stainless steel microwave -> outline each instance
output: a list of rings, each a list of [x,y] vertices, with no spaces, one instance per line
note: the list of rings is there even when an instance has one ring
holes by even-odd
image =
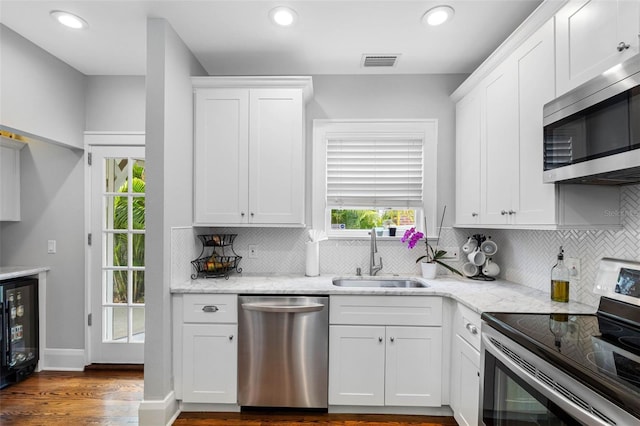
[[[640,181],[640,57],[634,57],[545,105],[543,111],[544,139],[544,156],[543,179],[544,183],[576,183],[618,185],[636,183]]]

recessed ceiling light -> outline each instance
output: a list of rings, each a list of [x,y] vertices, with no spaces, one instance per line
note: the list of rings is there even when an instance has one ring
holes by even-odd
[[[292,9],[284,6],[280,6],[275,8],[270,11],[269,15],[273,22],[281,26],[291,26],[296,22],[297,18],[297,13]]]
[[[85,20],[78,16],[68,12],[58,10],[54,10],[49,13],[56,21],[65,26],[69,28],[76,29],[83,29],[89,26]]]
[[[443,5],[432,8],[424,14],[422,18],[422,22],[428,25],[433,26],[437,26],[442,24],[452,19],[455,13],[453,8],[449,6]]]

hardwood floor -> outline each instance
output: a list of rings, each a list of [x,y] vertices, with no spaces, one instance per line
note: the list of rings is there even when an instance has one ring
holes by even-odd
[[[286,426],[309,425],[354,426],[397,426],[401,425],[418,426],[456,426],[457,422],[451,417],[442,417],[401,415],[343,414],[318,414],[305,412],[269,413],[256,412],[244,413],[182,413],[172,426]]]
[[[67,426],[104,425],[109,426],[138,425],[138,406],[143,397],[143,372],[134,370],[90,369],[84,372],[42,372],[34,374],[21,383],[0,390],[0,426]],[[240,413],[182,413],[173,426],[283,426],[306,425],[363,426],[454,426],[458,424],[450,417],[326,414],[307,412],[244,412]]]

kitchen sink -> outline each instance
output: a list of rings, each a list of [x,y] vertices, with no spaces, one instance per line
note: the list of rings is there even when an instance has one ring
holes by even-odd
[[[422,288],[429,286],[417,280],[413,279],[382,278],[374,279],[341,278],[333,280],[333,285],[343,287],[374,287],[397,288]]]

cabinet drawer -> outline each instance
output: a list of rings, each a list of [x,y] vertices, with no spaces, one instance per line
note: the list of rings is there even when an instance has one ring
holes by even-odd
[[[183,297],[183,321],[186,323],[237,323],[237,295],[205,294],[185,294]]]
[[[442,325],[442,301],[441,297],[417,296],[330,296],[330,324],[392,325],[437,326]]]
[[[480,336],[481,324],[481,320],[480,315],[462,304],[458,303],[455,313],[454,324],[455,333],[460,336],[477,350],[480,351],[481,334]]]

